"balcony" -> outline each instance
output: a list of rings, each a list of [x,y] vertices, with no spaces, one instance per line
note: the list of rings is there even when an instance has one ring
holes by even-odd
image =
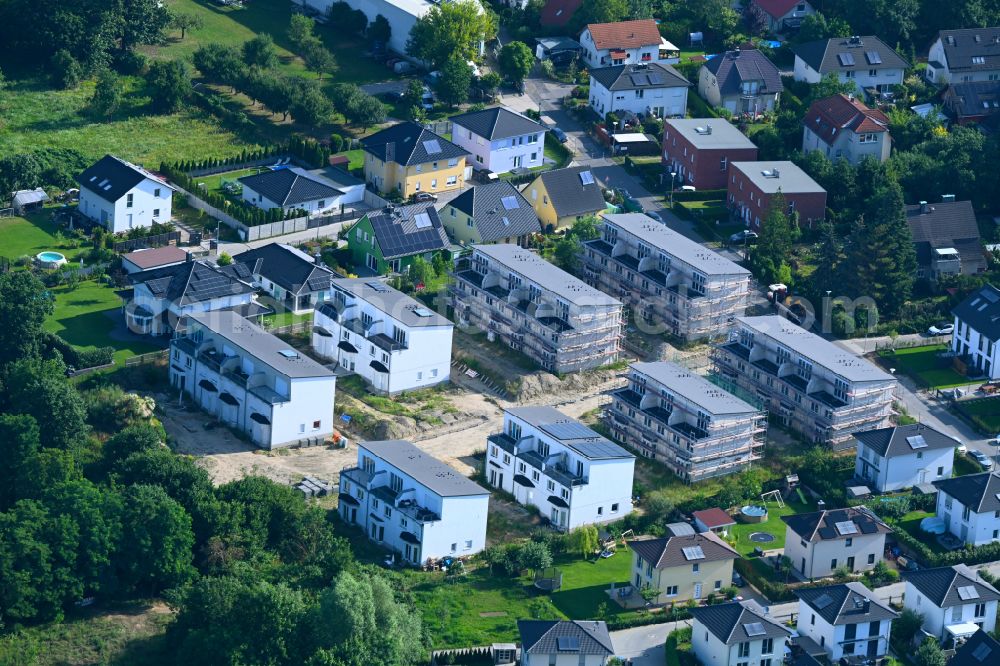
[[[636,408],[640,408],[642,397],[642,395],[637,392],[630,389],[621,389],[612,393],[612,396],[619,399],[628,404]]]
[[[738,342],[733,341],[723,345],[719,348],[731,353],[749,362],[751,350]]]
[[[477,271],[466,269],[467,270],[458,271],[453,274],[455,278],[463,280],[473,285],[478,288],[482,288],[482,284],[485,276]]]
[[[515,441],[510,435],[501,432],[491,434],[487,438],[488,442],[497,446],[508,453],[513,455],[515,448]]]
[[[225,371],[222,375],[242,388],[246,389],[248,383],[249,375],[240,368],[237,368]]]
[[[808,380],[805,379],[796,374],[787,375],[779,377],[781,379],[803,393],[807,392]]]
[[[198,354],[198,361],[208,367],[218,372],[227,357],[220,352],[214,349],[208,349]]]
[[[269,387],[261,385],[248,388],[249,392],[266,403],[272,405],[286,403],[290,401],[289,397],[281,395]]]
[[[405,350],[409,347],[404,343],[400,342],[382,333],[378,333],[367,338],[369,342],[383,350],[391,353],[397,351]]]
[[[185,336],[183,337],[176,337],[172,342],[173,346],[191,357],[195,357],[197,354],[198,343],[190,337]]]
[[[847,406],[848,403],[840,399],[825,391],[818,391],[807,395],[811,398],[832,409],[838,409]]]
[[[779,369],[780,369],[778,365],[764,358],[761,358],[756,360],[752,361],[752,365],[774,376],[778,376]]]

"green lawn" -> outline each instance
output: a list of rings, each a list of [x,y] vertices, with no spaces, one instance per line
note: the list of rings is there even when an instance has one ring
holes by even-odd
[[[289,310],[286,310],[263,316],[263,320],[268,327],[281,327],[309,320],[312,316],[312,312],[297,314]]]
[[[785,542],[786,524],[780,518],[786,516],[815,511],[815,505],[805,505],[798,502],[786,502],[784,507],[780,507],[774,502],[767,502],[768,519],[761,523],[740,523],[730,528],[730,536],[735,538],[734,546],[739,553],[745,556],[753,552],[754,548],[758,546],[765,550],[783,548]],[[749,540],[749,535],[756,532],[765,532],[774,535],[776,540],[766,543],[756,543]]]
[[[926,545],[935,553],[942,553],[946,550],[939,544],[934,536],[920,530],[920,522],[925,518],[934,516],[934,512],[915,510],[904,515],[899,521],[899,526],[913,537]]]
[[[86,247],[77,247],[76,241],[64,237],[58,233],[58,226],[50,220],[50,211],[45,211],[25,217],[0,218],[0,256],[4,256],[13,260],[22,256],[34,256],[43,250],[58,250],[71,261],[86,251]]]
[[[932,344],[923,346],[884,351],[880,353],[883,363],[891,365],[898,371],[906,374],[923,386],[932,389],[945,389],[968,384],[969,380],[952,369],[950,359],[940,358],[937,354],[948,349],[947,345],[941,344]]]
[[[1000,396],[962,401],[958,404],[962,412],[972,418],[977,426],[991,436],[1000,433]]]

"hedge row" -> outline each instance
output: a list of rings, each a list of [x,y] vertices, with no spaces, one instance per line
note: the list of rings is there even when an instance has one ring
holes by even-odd
[[[89,349],[80,349],[73,346],[55,333],[46,332],[43,339],[46,348],[58,352],[67,366],[79,370],[110,364],[113,360],[114,348],[109,346]]]
[[[681,202],[719,200],[724,203],[727,197],[727,189],[698,190],[694,191],[675,189],[674,194],[674,202]]]
[[[773,603],[792,601],[797,598],[787,584],[770,580],[754,568],[751,559],[739,558],[734,561],[734,567],[747,583],[751,584],[765,597]]]
[[[985,563],[1000,560],[1000,541],[974,547],[969,546],[944,553],[937,553],[897,524],[889,523],[894,529],[893,537],[896,541],[915,554],[922,564],[928,568],[948,566],[961,563],[972,565]]]

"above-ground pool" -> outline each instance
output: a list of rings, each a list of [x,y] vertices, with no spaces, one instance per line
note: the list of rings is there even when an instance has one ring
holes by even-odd
[[[741,507],[740,512],[741,517],[745,522],[754,523],[759,523],[767,520],[767,511],[766,507],[749,505]]]
[[[52,251],[45,251],[36,255],[36,259],[43,268],[57,268],[62,265],[66,264],[66,259],[64,255],[58,252]]]

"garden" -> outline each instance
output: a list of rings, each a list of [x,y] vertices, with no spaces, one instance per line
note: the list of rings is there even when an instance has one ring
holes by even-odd
[[[930,389],[944,389],[967,385],[971,382],[952,368],[950,358],[940,357],[941,353],[948,350],[948,346],[944,344],[932,344],[923,346],[879,351],[879,359],[882,364],[910,377],[922,387]]]
[[[997,436],[1000,431],[1000,396],[979,398],[955,402],[955,409],[964,416],[980,431],[990,436]]]

